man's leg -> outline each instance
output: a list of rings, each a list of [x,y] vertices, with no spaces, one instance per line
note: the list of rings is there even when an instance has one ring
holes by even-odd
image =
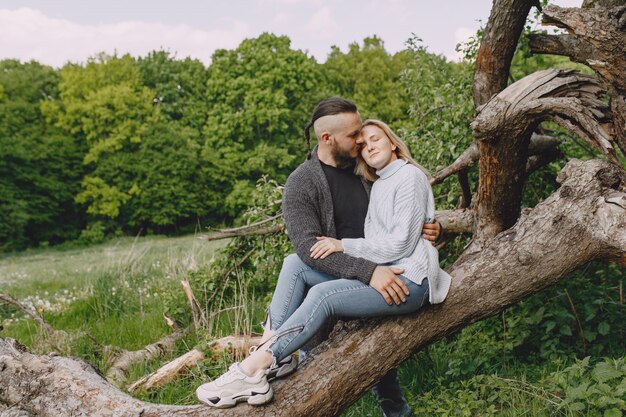
[[[397,368],[393,368],[371,389],[385,417],[407,417],[413,415],[412,410],[406,400],[402,393],[397,373]]]

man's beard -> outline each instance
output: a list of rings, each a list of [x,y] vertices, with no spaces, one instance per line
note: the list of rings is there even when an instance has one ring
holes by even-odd
[[[331,149],[331,154],[335,163],[337,168],[344,169],[354,165],[355,161],[355,157],[352,157],[350,153],[340,148],[334,144]]]

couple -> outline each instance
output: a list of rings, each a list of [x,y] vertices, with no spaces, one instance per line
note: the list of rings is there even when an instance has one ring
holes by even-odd
[[[368,120],[362,123],[356,105],[348,100],[334,97],[319,102],[305,131],[308,145],[310,126],[314,129],[318,142],[308,159],[291,174],[285,186],[283,204],[285,224],[296,252],[285,259],[264,325],[263,341],[243,362],[233,364],[229,371],[214,381],[201,385],[196,392],[201,401],[214,407],[227,408],[242,400],[254,405],[266,404],[273,396],[268,380],[287,375],[295,370],[298,361],[292,355],[316,334],[332,316],[355,318],[405,314],[414,312],[427,303],[440,303],[445,299],[450,285],[450,276],[439,268],[437,251],[431,243],[440,235],[439,223],[430,224],[434,219],[434,199],[426,173],[411,157],[407,147],[382,121]],[[395,368],[376,385],[374,392],[386,416],[407,416],[412,412],[401,393]]]

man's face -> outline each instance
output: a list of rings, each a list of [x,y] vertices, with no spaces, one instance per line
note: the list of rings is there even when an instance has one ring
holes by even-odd
[[[357,143],[359,137],[362,122],[359,113],[342,113],[334,116],[337,117],[336,127],[331,135],[333,140],[331,151],[334,159],[338,167],[344,167],[351,164],[358,155],[360,147]]]

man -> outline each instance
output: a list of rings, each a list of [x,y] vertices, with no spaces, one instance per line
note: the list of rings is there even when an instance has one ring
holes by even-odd
[[[357,279],[377,290],[388,304],[405,302],[408,288],[396,274],[401,274],[403,270],[379,265],[361,258],[356,258],[340,253],[334,253],[324,259],[313,259],[310,255],[310,249],[317,242],[316,237],[325,236],[341,239],[362,237],[371,186],[354,173],[355,159],[359,153],[361,119],[355,104],[348,100],[334,97],[321,101],[314,111],[310,122],[305,129],[307,144],[310,150],[310,127],[314,130],[319,143],[304,162],[291,174],[286,184],[283,199],[283,211],[288,234],[298,256],[295,262],[301,262],[303,266],[340,278]],[[400,390],[396,368],[387,374],[374,388],[374,393],[386,417],[409,416],[412,412]],[[423,234],[428,239],[434,242],[440,233],[440,224],[424,225]],[[294,268],[293,257],[289,267]]]

